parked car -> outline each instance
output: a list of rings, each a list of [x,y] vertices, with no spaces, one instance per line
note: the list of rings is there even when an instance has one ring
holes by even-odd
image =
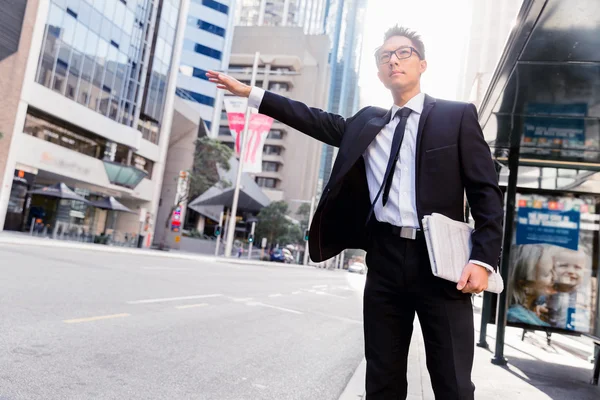
[[[293,261],[293,257],[290,251],[289,250],[284,248],[285,249],[276,249],[271,253],[270,260],[276,262],[288,263],[292,263]]]
[[[348,272],[354,273],[365,274],[367,269],[365,264],[358,262],[353,262],[348,268]]]

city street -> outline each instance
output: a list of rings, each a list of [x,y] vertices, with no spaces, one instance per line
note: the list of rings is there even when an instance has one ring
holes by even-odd
[[[364,276],[309,267],[245,265],[85,250],[0,244],[0,312],[2,319],[0,326],[0,399],[219,399],[337,399],[363,358],[361,303]]]

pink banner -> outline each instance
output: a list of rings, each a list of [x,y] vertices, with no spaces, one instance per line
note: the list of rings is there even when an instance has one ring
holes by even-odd
[[[262,172],[262,156],[264,144],[273,123],[273,119],[265,115],[259,114],[254,110],[252,110],[248,132],[248,138],[246,139],[247,149],[245,156],[243,172],[258,173]],[[245,123],[245,115],[247,104],[247,99],[230,96],[225,96],[224,101],[231,133],[235,141],[234,147],[236,156],[239,159],[241,151],[241,138]]]

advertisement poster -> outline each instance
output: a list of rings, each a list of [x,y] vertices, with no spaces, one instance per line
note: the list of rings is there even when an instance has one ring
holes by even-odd
[[[555,158],[580,158],[586,147],[586,124],[584,119],[587,114],[587,103],[561,104],[531,103],[526,106],[527,116],[524,121],[524,131],[522,139],[522,153]]]
[[[509,280],[509,306],[507,318],[509,324],[526,325],[542,328],[552,328],[584,333],[594,333],[597,314],[595,296],[598,263],[593,258],[597,251],[598,214],[596,214],[595,197],[577,198],[564,196],[529,195],[517,194],[517,217],[511,252],[511,266]]]
[[[250,120],[248,132],[248,138],[246,138],[247,151],[246,151],[243,171],[250,173],[258,173],[262,172],[262,159],[263,147],[272,125],[273,119],[265,115],[259,114],[254,109],[250,116]],[[234,151],[236,155],[239,159],[241,152],[241,139],[245,124],[245,116],[247,105],[247,99],[231,96],[225,96],[224,101],[230,130],[235,141]]]

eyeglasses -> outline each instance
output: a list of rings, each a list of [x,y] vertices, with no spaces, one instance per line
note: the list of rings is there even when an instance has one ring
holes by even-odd
[[[403,46],[393,51],[377,51],[375,55],[378,64],[385,64],[390,62],[393,53],[400,60],[409,58],[412,56],[413,52],[416,53],[419,58],[421,58],[420,54],[414,47],[408,46]]]

